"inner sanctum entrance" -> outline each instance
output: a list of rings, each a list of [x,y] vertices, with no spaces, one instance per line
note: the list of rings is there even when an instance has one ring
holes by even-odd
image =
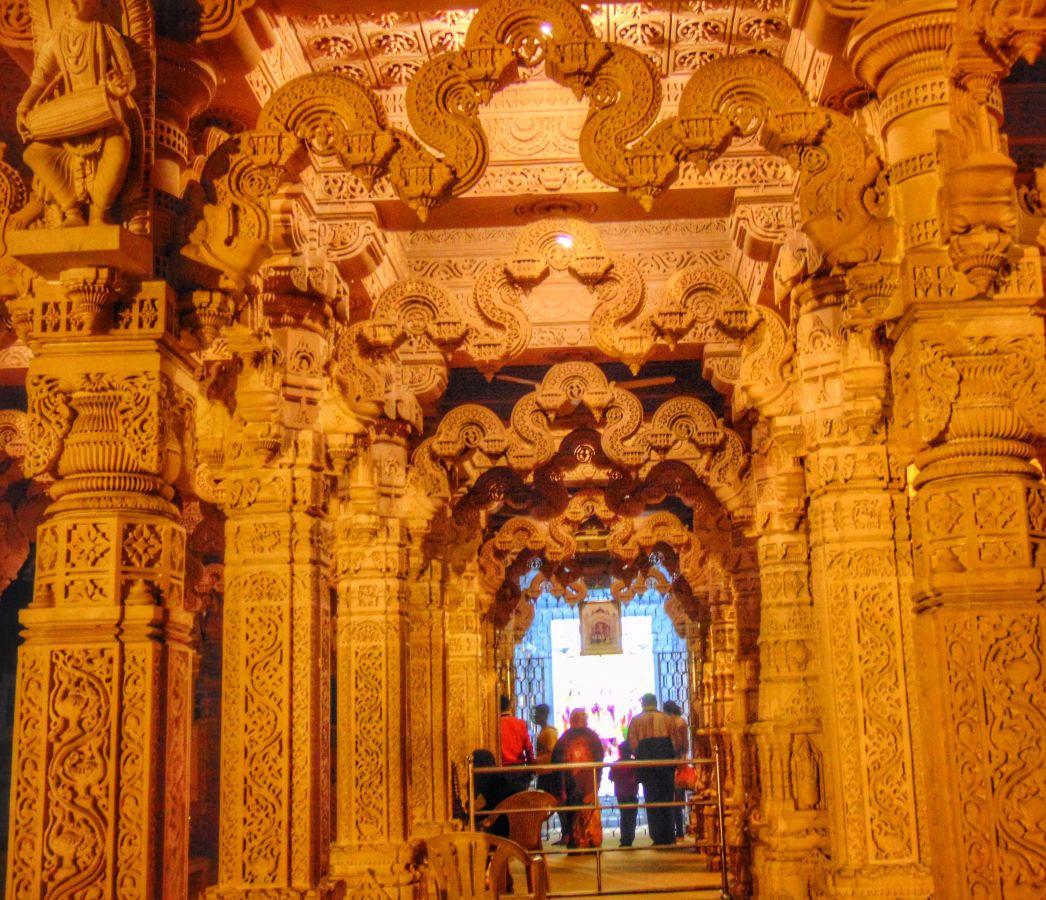
[[[677,702],[689,718],[690,705],[690,670],[686,645],[665,612],[663,598],[653,589],[620,606],[607,590],[592,589],[583,603],[573,603],[545,592],[535,601],[534,620],[515,649],[515,706],[521,717],[529,717],[534,707],[543,702],[551,708],[551,721],[560,732],[568,727],[570,711],[580,708],[588,710],[590,727],[599,734],[608,753],[625,737],[631,717],[640,712],[640,696],[653,692],[661,705],[670,700]],[[583,647],[581,612],[584,603],[618,606],[622,639],[609,647]]]
[[[679,635],[664,606],[665,598],[653,587],[619,601],[608,588],[590,588],[583,599],[558,597],[545,589],[534,602],[534,620],[514,650],[514,694],[517,716],[532,722],[534,709],[541,703],[550,707],[550,722],[560,735],[569,727],[571,712],[582,708],[588,715],[588,727],[598,734],[608,761],[619,757],[619,744],[627,739],[630,721],[641,712],[641,696],[652,693],[663,710],[666,703],[677,703],[689,729],[692,686],[690,660],[684,638]],[[605,807],[601,812],[604,833],[617,840],[621,816],[614,803],[613,783],[603,777],[599,796]],[[604,616],[589,626],[583,613],[594,610],[603,613],[616,624],[602,629]],[[639,810],[639,836],[645,834],[646,814]]]

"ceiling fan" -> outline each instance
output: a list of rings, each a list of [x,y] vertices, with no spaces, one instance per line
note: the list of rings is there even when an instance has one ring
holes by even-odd
[[[675,376],[661,376],[644,378],[632,379],[613,383],[617,386],[630,390],[638,390],[644,388],[674,384],[677,380]],[[536,388],[540,386],[540,381],[502,374],[495,374],[494,379]]]

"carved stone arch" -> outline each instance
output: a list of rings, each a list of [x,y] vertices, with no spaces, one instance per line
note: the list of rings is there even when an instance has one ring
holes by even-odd
[[[506,263],[505,268],[509,276],[515,283],[526,286],[538,283],[548,275],[549,269],[566,270],[583,283],[593,285],[599,282],[613,265],[597,229],[583,220],[568,218],[552,218],[533,222],[524,227],[517,236],[512,259]]]
[[[742,347],[740,371],[737,379],[738,399],[735,403],[735,412],[742,412],[749,407],[757,408],[765,415],[772,415],[780,409],[788,409],[792,398],[791,363],[795,347],[787,325],[777,312],[765,306],[756,306],[750,309],[757,323],[745,336]]]
[[[415,395],[423,406],[435,402],[443,393],[447,381],[446,358],[464,339],[466,328],[464,317],[455,298],[434,283],[420,279],[395,282],[377,298],[369,321],[362,323],[361,336],[370,347],[393,355],[398,363],[403,387]]]
[[[390,169],[394,154],[409,156],[418,178],[434,183],[440,180],[439,164],[433,159],[416,158],[416,140],[389,126],[382,104],[371,92],[345,74],[326,72],[303,75],[290,81],[273,94],[262,109],[255,129],[233,136],[211,153],[204,167],[202,182],[209,197],[201,213],[202,218],[183,253],[191,260],[215,268],[240,285],[250,278],[269,253],[269,199],[304,167],[307,160],[303,150],[318,158],[334,158],[368,186]],[[393,177],[393,185],[408,205],[418,206],[402,182]]]
[[[487,47],[501,45],[509,49],[517,62],[526,65],[535,63],[534,53],[542,51],[543,37],[561,41],[568,37],[575,40],[594,40],[596,36],[591,20],[577,5],[569,0],[490,0],[480,6],[470,24],[465,41],[465,47]]]
[[[505,572],[512,559],[524,550],[536,552],[545,550],[548,543],[548,525],[526,517],[514,517],[505,522],[494,537],[484,543],[480,550],[479,557],[480,581],[483,588],[488,591],[495,592],[500,588],[504,580]]]
[[[693,538],[692,532],[674,513],[666,511],[654,511],[635,520],[635,543],[647,553],[659,544],[665,544],[678,552],[689,545]]]
[[[642,440],[652,449],[651,457],[657,461],[676,460],[690,467],[699,480],[708,486],[725,509],[740,519],[749,518],[751,505],[746,477],[748,466],[748,456],[742,439],[736,432],[725,427],[705,404],[696,398],[678,397],[667,401],[656,411],[649,424],[643,429]]]
[[[514,438],[508,457],[510,465],[518,470],[533,470],[549,460],[556,451],[552,425],[561,410],[584,405],[603,426],[601,441],[603,449],[611,459],[633,468],[642,462],[645,453],[632,439],[642,425],[643,413],[641,402],[634,395],[611,384],[601,370],[592,363],[562,363],[551,367],[535,391],[521,398],[512,410],[511,421]]]
[[[734,137],[756,135],[765,148],[788,159],[797,168],[800,180],[799,201],[802,226],[831,265],[848,265],[894,257],[897,238],[894,223],[886,214],[883,168],[854,123],[840,113],[812,105],[793,74],[777,60],[747,55],[721,57],[696,70],[683,89],[677,117],[664,121],[625,153],[633,179],[629,193],[646,202],[669,185],[681,160],[707,165],[724,152]]]
[[[503,464],[509,444],[509,436],[501,420],[487,408],[474,404],[465,404],[450,411],[441,421],[434,435],[423,443],[414,454],[414,463],[437,468],[446,487],[445,498],[451,501],[464,491],[476,484],[483,475],[497,465]]]
[[[432,453],[438,458],[444,460],[456,460],[472,450],[479,451],[491,464],[503,458],[509,446],[509,436],[500,418],[490,410],[477,404],[464,404],[457,407],[444,416],[431,440]]]
[[[733,275],[719,266],[692,265],[673,273],[665,284],[650,316],[659,333],[673,345],[677,342],[691,342],[701,344],[734,338],[725,329],[737,330],[743,329],[750,313],[750,306],[740,283]]]
[[[580,137],[580,155],[584,164],[598,179],[621,189],[628,183],[623,155],[626,145],[640,137],[655,120],[662,100],[659,74],[644,56],[627,45],[597,41],[592,22],[572,0],[544,0],[519,4],[513,0],[492,0],[481,5],[467,32],[463,48],[432,58],[412,78],[407,91],[407,111],[413,130],[422,141],[438,150],[453,177],[447,188],[456,197],[473,187],[485,170],[489,154],[487,138],[477,114],[478,107],[515,78],[516,66],[532,67],[544,60],[547,74],[558,83],[570,88],[578,98],[587,97],[590,107]]]

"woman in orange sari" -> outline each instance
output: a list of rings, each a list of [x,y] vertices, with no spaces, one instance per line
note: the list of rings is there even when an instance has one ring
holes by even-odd
[[[602,743],[596,732],[587,727],[587,712],[583,709],[576,709],[570,714],[570,726],[558,740],[552,754],[552,763],[581,763],[602,762],[605,753]],[[564,771],[564,788],[566,805],[590,805],[596,802],[602,770],[579,765],[576,769]],[[597,809],[574,812],[571,832],[568,839],[568,848],[593,848],[601,846],[602,840],[601,811]]]

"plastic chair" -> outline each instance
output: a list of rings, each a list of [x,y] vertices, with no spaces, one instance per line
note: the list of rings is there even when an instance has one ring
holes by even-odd
[[[526,810],[507,814],[509,825],[509,839],[531,852],[538,852],[542,851],[541,829],[543,824],[555,811],[550,808],[556,806],[556,798],[548,792],[536,790],[527,790],[511,796],[500,803],[482,823],[484,827],[490,827],[504,809]]]
[[[479,832],[457,832],[437,836],[425,840],[428,874],[435,884],[437,900],[495,900],[504,896],[533,900],[543,900],[547,897],[546,878],[543,868],[543,858],[534,858],[524,848],[512,841]],[[514,861],[520,863],[526,876],[528,894],[510,893],[510,864]]]

